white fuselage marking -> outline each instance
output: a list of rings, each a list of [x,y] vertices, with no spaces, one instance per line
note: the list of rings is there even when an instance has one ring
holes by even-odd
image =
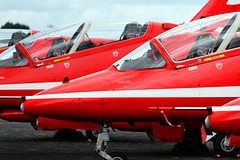
[[[232,87],[217,87],[195,88],[185,88],[163,89],[155,89],[139,90],[135,90],[113,91],[106,91],[84,92],[64,93],[52,94],[48,94],[33,96],[28,96],[27,99],[39,99],[60,98],[141,98],[145,97],[154,98],[167,97],[165,98],[172,97],[240,97],[240,86],[234,86]]]

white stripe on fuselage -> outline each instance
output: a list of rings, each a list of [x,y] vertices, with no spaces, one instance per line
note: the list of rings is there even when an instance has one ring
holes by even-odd
[[[234,105],[236,106],[230,106],[216,107],[213,106],[212,109],[212,111],[215,111],[213,112],[218,111],[225,111],[223,112],[228,111],[240,111],[240,106],[238,105]]]
[[[62,84],[62,82],[47,82],[45,83],[29,83],[13,84],[8,84],[0,85],[0,91],[3,90],[31,90],[38,89],[42,90],[46,89]]]
[[[228,0],[227,5],[235,5],[240,4],[240,0]]]
[[[188,88],[166,89],[157,89],[139,90],[135,90],[113,91],[107,91],[85,92],[64,93],[56,94],[49,94],[34,96],[30,96],[26,98],[29,99],[40,99],[61,98],[140,98],[147,97],[151,98],[151,97],[155,98],[162,97],[240,97],[240,86],[236,86],[232,87],[218,87],[196,88]]]

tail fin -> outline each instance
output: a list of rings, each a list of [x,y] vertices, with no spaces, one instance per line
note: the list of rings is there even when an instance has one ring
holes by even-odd
[[[200,11],[191,21],[192,21],[203,18],[220,14],[235,12],[239,12],[240,10],[240,0],[210,0]]]

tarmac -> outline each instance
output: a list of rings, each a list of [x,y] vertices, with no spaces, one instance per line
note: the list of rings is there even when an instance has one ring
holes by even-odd
[[[20,159],[29,160],[77,160],[75,159],[84,160],[102,160],[94,151],[95,146],[95,142],[89,141],[85,138],[75,138],[62,140],[58,140],[54,138],[56,132],[52,131],[39,131],[34,130],[30,124],[26,123],[22,123],[8,122],[0,119],[0,142],[1,146],[0,151],[0,160],[22,160]],[[118,131],[116,132],[112,132],[110,138],[111,141],[108,144],[108,152],[121,152],[125,154],[128,158],[128,160],[166,160],[170,159],[181,160],[197,160],[206,159],[210,160],[219,159],[240,159],[236,157],[224,157],[216,158],[213,150],[212,143],[207,144],[209,151],[185,152],[180,151],[178,152],[173,152],[172,149],[174,145],[173,143],[168,143],[152,142],[145,133],[141,132],[126,132]],[[85,133],[83,130],[83,136]]]

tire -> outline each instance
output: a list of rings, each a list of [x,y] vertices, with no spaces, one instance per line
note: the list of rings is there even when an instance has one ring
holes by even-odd
[[[240,149],[240,148],[227,146],[224,145],[225,137],[225,135],[219,135],[221,134],[217,135],[213,141],[213,147],[216,153],[221,155],[224,156],[235,156],[239,153]]]
[[[202,149],[203,145],[202,146],[202,141],[200,132],[196,131],[186,131],[186,132],[182,141],[183,142],[179,142],[178,145],[180,148],[180,150],[191,151],[197,151]]]
[[[98,135],[98,131],[92,130],[86,130],[86,132],[87,138],[92,140],[93,141],[97,141]]]
[[[110,153],[111,158],[112,156],[112,160],[127,160],[127,158],[123,153],[117,152],[112,152],[113,153]]]

